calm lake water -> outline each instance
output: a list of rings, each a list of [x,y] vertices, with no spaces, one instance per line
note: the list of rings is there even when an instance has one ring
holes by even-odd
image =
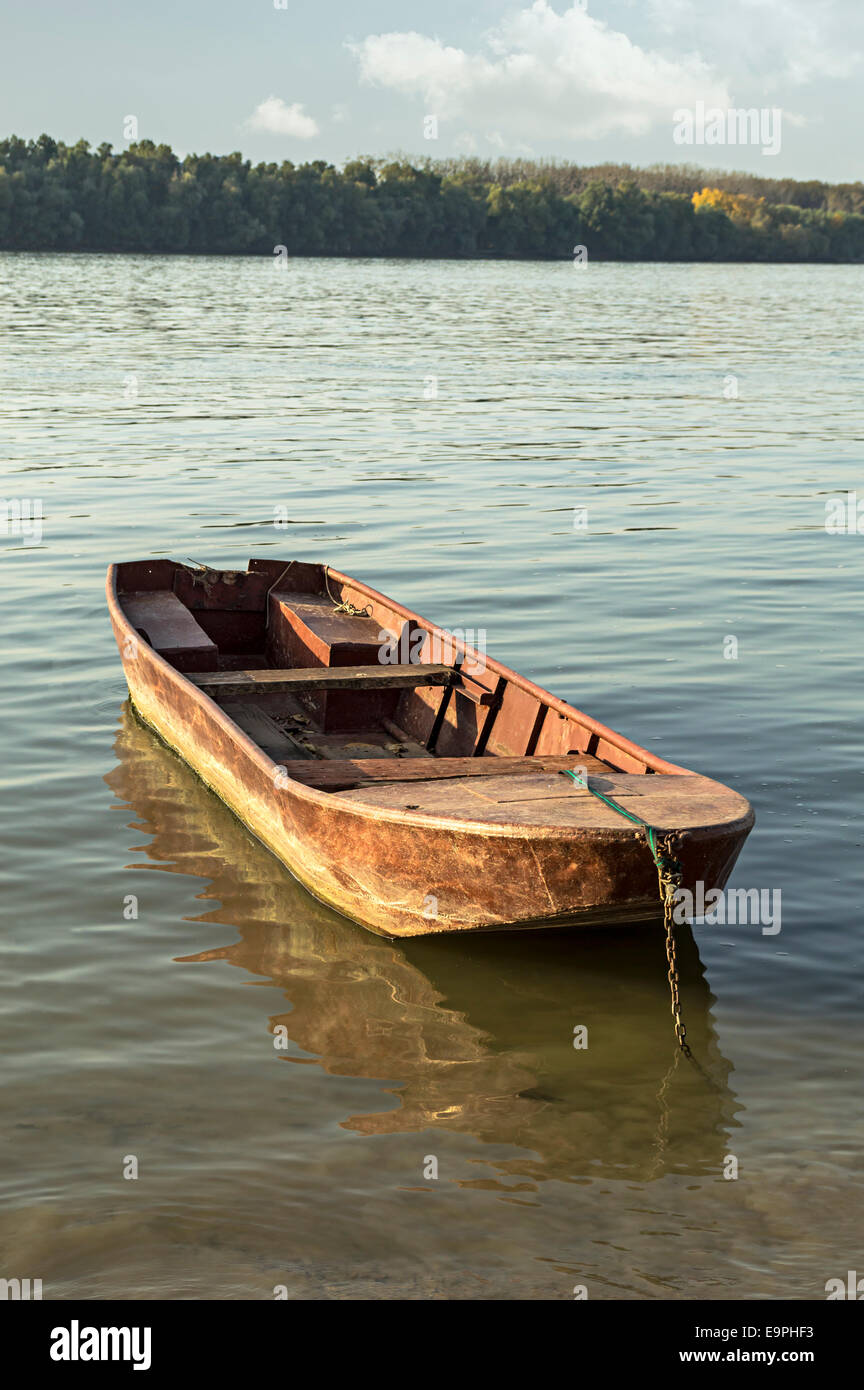
[[[263,259],[0,255],[0,418],[6,499],[42,499],[42,537],[10,524],[2,546],[3,862],[0,1277],[42,1278],[45,1298],[263,1299],[281,1284],[292,1298],[570,1299],[580,1284],[592,1299],[824,1298],[826,1280],[864,1269],[862,1129],[862,535],[826,532],[826,500],[863,487],[864,269],[836,267],[294,261],[282,273]],[[731,884],[782,892],[782,930],[704,925],[681,931],[682,1000],[698,1068],[675,1058],[661,933],[651,930],[387,942],[319,906],[130,712],[102,595],[109,561],[159,555],[242,568],[250,555],[327,560],[449,627],[484,628],[489,652],[671,760],[731,783],[753,801],[758,817]],[[588,1026],[588,1050],[573,1049],[575,1026]]]

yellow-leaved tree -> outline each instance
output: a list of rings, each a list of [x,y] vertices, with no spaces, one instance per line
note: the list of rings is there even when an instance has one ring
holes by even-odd
[[[761,221],[765,202],[765,198],[755,198],[749,195],[730,193],[721,189],[705,187],[701,192],[694,193],[692,199],[694,208],[697,212],[703,209],[713,209],[724,213],[734,221],[750,224]]]

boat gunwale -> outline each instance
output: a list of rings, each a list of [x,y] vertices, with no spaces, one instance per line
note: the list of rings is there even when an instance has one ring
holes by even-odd
[[[283,787],[272,786],[275,793],[283,792],[321,808],[338,806],[342,813],[381,823],[435,830],[448,829],[461,835],[480,834],[494,838],[561,840],[630,841],[642,835],[641,827],[542,826],[466,819],[338,799],[338,794],[313,788],[285,775]],[[694,771],[667,762],[487,655],[477,652],[433,623],[367,585],[327,566],[326,576],[383,605],[402,618],[416,622],[428,633],[445,638],[453,648],[484,663],[486,668],[541,701],[544,705],[608,741],[612,746],[647,763],[656,775],[698,776]],[[273,783],[273,774],[280,766],[226,714],[219,704],[147,642],[148,657],[169,679],[169,683],[192,697],[206,715],[244,752]],[[110,617],[122,632],[140,641],[140,636],[122,607],[117,582],[119,563],[110,563],[106,578],[106,594]],[[735,792],[748,809],[739,818],[717,824],[709,823],[687,829],[689,840],[718,833],[733,834],[753,824],[755,814],[746,798]],[[734,791],[718,781],[715,785]],[[186,568],[173,561],[174,568]]]

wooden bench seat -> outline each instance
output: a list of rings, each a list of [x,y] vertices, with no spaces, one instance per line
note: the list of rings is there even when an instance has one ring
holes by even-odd
[[[422,782],[458,778],[492,777],[503,775],[525,775],[585,768],[588,774],[609,774],[610,766],[587,754],[549,757],[407,758],[396,759],[372,758],[339,761],[293,760],[280,762],[287,776],[311,788],[333,792],[392,782]]]
[[[131,624],[159,654],[184,673],[212,669],[218,661],[218,648],[177,596],[170,589],[127,593],[121,596],[122,607]]]
[[[282,643],[291,661],[298,664],[319,663],[325,666],[369,662],[376,658],[381,645],[380,624],[366,615],[339,612],[334,601],[321,595],[298,593],[272,592],[270,596],[271,612],[271,628],[279,628],[282,633]]]
[[[285,669],[322,667],[335,668],[381,665],[382,644],[387,636],[379,622],[363,611],[342,611],[338,596],[276,589],[269,594],[268,658],[272,666]],[[343,689],[321,686],[305,691],[301,697],[307,710],[325,733],[361,729],[382,718],[395,716],[403,690],[391,683],[383,688],[379,685],[362,687],[370,692],[361,703]]]
[[[349,666],[233,671],[202,671],[189,678],[200,688],[210,695],[238,695],[306,691],[400,689],[409,689],[424,686],[446,686],[452,682],[455,672],[447,665],[387,665]]]

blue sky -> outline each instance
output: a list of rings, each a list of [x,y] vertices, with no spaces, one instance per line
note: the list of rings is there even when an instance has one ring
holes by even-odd
[[[433,0],[327,0],[316,6],[305,0],[147,0],[146,5],[89,0],[28,6],[1,0],[4,74],[0,91],[0,133],[33,137],[44,131],[66,140],[108,141],[122,149],[126,117],[135,116],[140,136],[170,143],[179,153],[240,150],[254,160],[344,159],[360,154],[551,156],[581,162],[693,162],[705,166],[844,181],[862,178],[861,130],[864,113],[864,4],[856,0],[599,0]],[[699,109],[778,108],[783,112],[779,153],[764,155],[760,144],[678,144],[673,137],[675,111]]]

